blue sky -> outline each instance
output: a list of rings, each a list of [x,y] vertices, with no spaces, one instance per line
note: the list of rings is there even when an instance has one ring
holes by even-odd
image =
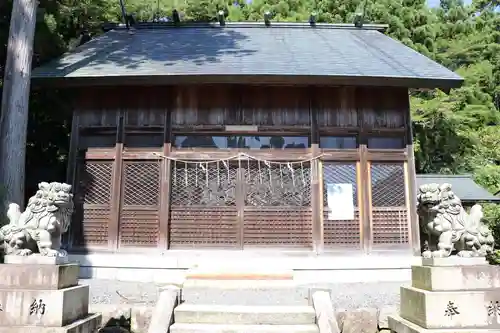
[[[428,0],[428,5],[431,7],[435,7],[439,6],[440,1],[438,0]],[[471,0],[465,0],[463,1],[467,4],[470,4],[471,2]]]

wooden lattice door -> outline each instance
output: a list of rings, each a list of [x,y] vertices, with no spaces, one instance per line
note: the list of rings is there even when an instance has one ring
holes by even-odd
[[[409,243],[409,224],[406,203],[404,168],[404,163],[372,163],[370,168],[372,209],[373,241],[374,245],[403,245]]]
[[[160,185],[160,161],[137,161],[125,160],[123,164],[119,229],[119,243],[120,247],[157,247],[159,238]]]
[[[312,219],[311,196],[311,170],[310,163],[293,162],[287,163],[279,163],[255,161],[251,161],[243,163],[244,175],[242,180],[244,209],[243,214],[243,246],[249,247],[312,248]]]
[[[97,160],[82,160],[78,162],[75,198],[75,221],[71,226],[72,243],[74,247],[107,247],[109,234],[109,222],[111,214],[111,197],[112,187],[113,161]]]
[[[358,197],[357,171],[356,162],[335,162],[325,161],[323,164],[323,225],[324,243],[325,247],[330,249],[335,248],[359,248],[361,235],[360,230],[360,219]],[[354,211],[354,218],[351,220],[329,220],[328,193],[328,184],[350,184],[353,190],[352,192],[353,196],[352,199]]]
[[[236,200],[238,189],[238,166],[231,161],[207,162],[189,162],[173,161],[171,173],[170,220],[169,244],[171,248],[201,248],[208,247],[241,248],[241,226],[239,222]]]

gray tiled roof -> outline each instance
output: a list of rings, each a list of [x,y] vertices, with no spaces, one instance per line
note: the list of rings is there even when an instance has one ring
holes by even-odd
[[[36,69],[32,73],[33,78],[89,78],[117,76],[173,76],[228,75],[262,75],[373,78],[411,80],[437,87],[455,87],[462,83],[461,77],[435,62],[374,29],[362,29],[351,27],[325,26],[314,28],[301,24],[274,25],[268,28],[261,24],[228,24],[224,27],[209,25],[138,29],[133,35],[122,29],[113,30],[91,41],[56,61]]]
[[[481,201],[500,202],[500,197],[495,196],[485,189],[476,183],[474,181],[470,175],[447,175],[425,174],[418,174],[416,178],[417,186],[425,184],[434,183],[442,184],[443,183],[448,183],[452,185],[452,191],[463,201]]]

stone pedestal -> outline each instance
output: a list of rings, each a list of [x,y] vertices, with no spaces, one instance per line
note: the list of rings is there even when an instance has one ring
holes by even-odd
[[[467,333],[494,332],[500,333],[500,267],[488,265],[484,258],[462,258],[454,257],[423,260],[421,266],[412,266],[412,287],[401,287],[400,316],[389,316],[389,326],[392,332],[405,333],[430,332],[428,333],[461,332]]]
[[[29,263],[20,263],[20,259],[6,256],[6,264],[0,265],[0,333],[26,333],[30,332],[51,333],[67,333],[71,332],[86,333],[94,333],[101,324],[101,314],[88,314],[89,302],[89,286],[78,285],[78,275],[79,269],[78,264],[53,264],[54,259],[48,261],[45,257],[30,256]]]

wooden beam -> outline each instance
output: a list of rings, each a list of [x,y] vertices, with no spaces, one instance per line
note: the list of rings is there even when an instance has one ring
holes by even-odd
[[[319,225],[320,235],[319,239],[320,241],[318,247],[318,253],[322,253],[324,250],[324,199],[324,195],[323,195],[325,190],[324,185],[324,180],[323,176],[324,176],[323,166],[324,162],[318,159],[319,173],[319,188],[318,192],[319,198]]]
[[[405,187],[407,188],[408,194],[406,198],[407,203],[410,231],[410,245],[415,256],[421,256],[420,226],[417,211],[417,201],[416,197],[417,193],[416,173],[416,169],[413,143],[413,132],[410,106],[409,95],[406,95],[404,100],[405,106],[405,126],[407,158],[407,179],[405,179]]]
[[[363,170],[361,167],[361,163],[359,160],[356,164],[356,178],[357,196],[359,216],[359,225],[360,237],[359,241],[361,250],[364,248],[364,220],[365,212],[363,203],[364,197],[364,185],[362,179]]]
[[[408,195],[406,199],[407,203],[409,220],[410,222],[410,242],[412,250],[414,255],[419,256],[421,255],[421,250],[420,231],[419,220],[417,212],[417,201],[416,197],[417,193],[416,177],[416,173],[414,155],[413,145],[407,145],[408,154],[407,171],[407,178],[405,186],[408,190]]]
[[[408,158],[407,149],[369,149],[368,152],[367,159],[370,161],[392,161],[397,162],[402,161],[406,161]]]
[[[360,185],[362,201],[359,204],[361,210],[362,208],[362,216],[361,220],[362,230],[362,246],[363,250],[367,253],[371,252],[372,243],[371,210],[371,188],[370,165],[367,158],[368,154],[367,146],[361,143],[360,148],[360,177],[361,187]]]
[[[281,161],[300,160],[306,160],[310,158],[310,151],[307,149],[263,149],[259,150],[237,149],[223,149],[183,148],[178,149],[173,148],[171,152],[171,156],[184,160],[198,160],[198,161],[223,159],[237,156],[240,153],[244,153],[256,158],[267,160]]]
[[[162,165],[161,172],[160,199],[160,209],[159,232],[160,232],[159,239],[159,247],[163,249],[168,249],[169,245],[169,231],[170,209],[171,172],[171,160],[167,158],[163,158],[161,165]],[[168,157],[170,156],[171,148],[172,130],[171,123],[171,110],[166,110],[164,126],[164,133],[163,156]]]
[[[76,189],[76,166],[78,153],[78,149],[79,133],[78,129],[79,123],[79,116],[78,111],[74,110],[72,117],[72,124],[70,136],[68,159],[66,175],[66,183],[73,185],[73,191],[77,190]]]
[[[313,249],[317,255],[324,251],[323,213],[322,206],[322,174],[321,161],[318,159],[314,159],[311,163],[311,198],[312,220],[312,233]],[[310,87],[309,90],[309,100],[310,130],[310,150],[312,157],[319,156],[321,152],[319,145],[320,138],[317,115],[318,110],[317,103],[317,97],[314,88]]]
[[[360,159],[360,150],[358,149],[321,149],[322,159],[323,160],[328,160],[336,162],[345,161],[359,161]]]
[[[319,165],[320,163],[319,159],[315,159],[311,161],[311,198],[312,220],[312,230],[313,250],[318,254],[322,253],[324,249],[324,240],[322,236],[323,234],[322,217],[323,213],[321,209],[321,202],[322,194],[320,185],[320,181],[321,177],[320,174],[321,170]],[[313,157],[318,155],[319,149],[318,144],[313,144],[311,148],[311,154]]]
[[[79,117],[77,112],[74,112],[72,116],[72,126],[70,136],[68,159],[66,174],[66,183],[72,185],[73,193],[79,190],[77,187],[77,171],[78,143],[79,136],[78,127]],[[63,235],[63,241],[70,249],[73,245],[73,238],[72,223],[76,223],[76,219],[72,219],[70,225],[68,232]]]
[[[110,219],[108,227],[108,236],[109,234],[108,245],[111,250],[117,250],[119,243],[119,225],[122,194],[122,184],[123,162],[122,156],[123,152],[124,126],[124,113],[120,111],[119,117],[115,148],[115,155],[113,171],[111,197],[111,210]]]
[[[310,126],[311,124],[310,131],[310,143],[312,148],[312,145],[316,144],[318,146],[315,148],[319,148],[320,135],[319,130],[317,113],[318,115],[317,98],[314,88],[309,88],[309,104]]]

